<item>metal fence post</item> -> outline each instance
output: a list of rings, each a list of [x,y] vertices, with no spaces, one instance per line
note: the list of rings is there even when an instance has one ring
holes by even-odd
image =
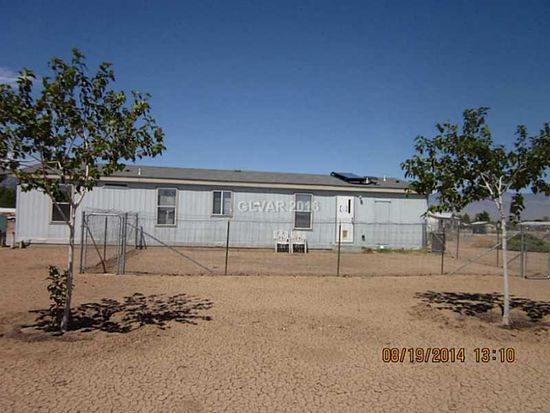
[[[337,276],[341,275],[340,274],[340,262],[341,244],[341,223],[339,223],[338,228],[338,243],[337,262]]]
[[[230,222],[228,219],[227,224],[226,244],[225,253],[225,267],[224,274],[227,275],[228,265],[228,254],[229,246],[230,226]]]
[[[427,223],[425,222],[423,223],[422,224],[422,245],[424,249],[427,249],[428,247],[428,234]]]
[[[521,275],[524,279],[526,277],[525,270],[525,244],[524,229],[523,225],[520,224],[520,236],[521,242],[520,240],[521,248],[520,246],[521,256],[521,262],[520,267],[521,271]]]
[[[140,226],[140,234],[139,249],[147,249],[145,240],[143,226]]]
[[[119,222],[117,246],[118,251],[117,256],[118,254],[117,267],[117,274],[121,274],[122,270],[122,263],[123,237],[123,216],[121,215],[117,215],[118,221]]]
[[[127,234],[128,214],[129,213],[125,212],[122,219],[123,224],[122,231],[122,259],[121,274],[125,274],[126,254]]]
[[[134,246],[136,250],[138,247],[138,231],[139,225],[138,227],[139,222],[139,218],[137,212],[135,215],[135,224],[134,229],[135,237]]]
[[[85,211],[82,211],[81,233],[80,246],[80,265],[79,270],[80,273],[84,273],[85,267],[84,259],[85,255],[84,252],[85,244],[84,240],[85,234]]]
[[[457,221],[457,238],[456,243],[457,241],[456,248],[456,258],[458,261],[459,257],[459,253],[460,235],[460,221]]]
[[[109,217],[105,216],[104,221],[104,230],[103,255],[103,259],[105,262],[107,258],[106,257],[107,242],[108,224],[108,218]]]
[[[441,242],[441,275],[445,274],[444,273],[444,259],[446,247],[446,236],[445,225],[443,225],[442,239]]]
[[[497,240],[496,257],[496,266],[499,267],[499,263],[500,247],[500,227],[498,222],[496,225],[497,236]]]

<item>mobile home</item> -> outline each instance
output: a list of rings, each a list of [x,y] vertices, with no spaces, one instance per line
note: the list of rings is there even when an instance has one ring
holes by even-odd
[[[307,240],[310,248],[332,248],[339,241],[346,246],[360,248],[420,248],[425,241],[425,228],[423,215],[428,208],[425,196],[407,192],[407,182],[383,177],[375,178],[335,172],[326,175],[286,173],[137,166],[127,166],[124,171],[102,179],[97,187],[87,194],[78,212],[78,227],[82,211],[114,211],[131,212],[137,215],[140,229],[170,245],[215,246],[224,243],[227,221],[231,223],[231,246],[271,248],[275,231],[300,231]],[[47,196],[36,190],[24,192],[18,186],[16,236],[18,241],[30,241],[34,243],[67,243],[67,229],[59,212]],[[69,204],[63,204],[62,208],[68,213]]]

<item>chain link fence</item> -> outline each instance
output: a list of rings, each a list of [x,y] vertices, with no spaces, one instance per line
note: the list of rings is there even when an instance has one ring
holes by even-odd
[[[95,272],[125,274],[125,261],[137,247],[139,241],[137,237],[138,213],[133,213],[112,211],[106,212],[100,211],[88,212],[84,211],[82,215],[80,259],[80,272]]]
[[[293,221],[264,221],[225,219],[190,219],[178,221],[175,228],[156,227],[153,222],[140,216],[140,239],[144,240],[143,248],[128,260],[126,270],[133,273],[158,273],[179,275],[188,274],[282,275],[365,275],[365,261],[389,261],[384,265],[375,264],[374,273],[382,275],[397,271],[404,274],[410,264],[398,258],[404,254],[417,260],[423,272],[430,272],[432,256],[426,249],[425,224],[374,224],[358,222],[353,223],[353,234],[344,239],[338,239],[339,223],[335,221],[315,221],[311,230],[295,230]]]
[[[313,222],[311,230],[295,230],[293,221],[267,221],[239,220],[231,218],[189,219],[178,220],[171,226],[156,226],[156,218],[145,214],[95,211],[83,213],[81,272],[182,275],[282,275],[351,276],[463,274],[502,274],[502,241],[498,233],[476,234],[457,225],[428,233],[425,223],[376,223],[356,222],[343,224],[337,221]],[[550,229],[550,225],[533,227],[524,225],[510,230],[508,258],[511,275],[542,278],[548,276],[550,262],[549,249],[544,249]],[[534,251],[533,244],[539,245],[540,250]]]
[[[550,223],[540,222],[525,222],[519,225],[520,230],[519,237],[509,243],[509,249],[515,252],[519,251],[520,263],[520,271],[523,277],[528,278],[550,279]]]
[[[488,271],[496,269],[501,275],[504,262],[504,257],[502,233],[498,225],[487,224],[481,231],[459,225],[445,230],[446,241],[445,246],[447,260],[444,267],[446,273],[479,274],[485,267]],[[550,223],[540,222],[524,222],[510,226],[507,231],[507,262],[510,275],[528,278],[550,278]]]

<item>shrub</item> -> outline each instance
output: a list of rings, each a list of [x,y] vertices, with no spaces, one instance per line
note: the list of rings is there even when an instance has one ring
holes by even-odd
[[[52,302],[49,308],[49,312],[52,320],[52,327],[57,327],[60,325],[63,315],[64,307],[66,302],[68,270],[61,273],[57,267],[50,265],[47,278],[49,282],[47,288]]]
[[[524,234],[524,250],[530,252],[550,252],[550,242],[540,239],[533,235],[529,234]],[[518,235],[510,240],[508,244],[508,250],[517,251],[521,251],[521,237]]]

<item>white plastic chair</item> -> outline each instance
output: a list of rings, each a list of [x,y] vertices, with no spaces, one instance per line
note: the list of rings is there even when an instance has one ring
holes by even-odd
[[[281,246],[282,248],[282,252],[290,252],[290,243],[288,235],[288,232],[279,230],[280,231],[274,231],[275,248],[275,252],[277,253],[281,251],[279,247]]]
[[[304,253],[308,253],[308,243],[306,237],[304,233],[299,231],[291,231],[291,251],[293,254],[296,249],[298,246],[298,250],[302,249]]]

